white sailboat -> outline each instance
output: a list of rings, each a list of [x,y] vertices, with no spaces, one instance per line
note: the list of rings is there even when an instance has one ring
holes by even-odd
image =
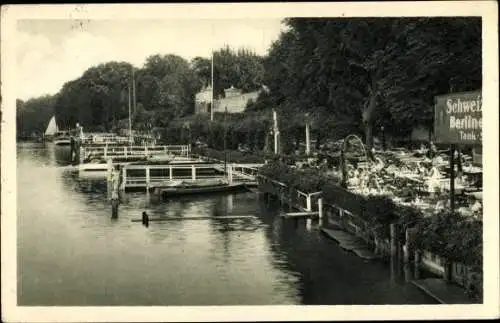
[[[46,130],[44,134],[47,138],[47,136],[53,136],[57,131],[58,133],[58,128],[56,123],[55,116],[53,116],[50,120],[46,129]]]

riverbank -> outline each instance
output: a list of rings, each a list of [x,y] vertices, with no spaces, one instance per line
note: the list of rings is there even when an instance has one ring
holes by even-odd
[[[323,176],[320,170],[314,169],[303,170],[295,169],[283,164],[273,162],[263,166],[260,173],[262,179],[261,186],[266,193],[273,193],[273,184],[275,193],[283,203],[287,203],[288,196],[294,196],[296,190],[306,197],[309,192],[322,191],[321,197],[324,201],[323,211],[325,215],[323,221],[323,232],[338,242],[341,248],[351,251],[365,259],[389,258],[396,257],[402,262],[409,262],[415,270],[415,280],[419,279],[419,271],[424,270],[440,277],[447,283],[442,286],[432,281],[423,281],[418,287],[435,296],[450,293],[450,297],[442,296],[437,297],[437,301],[458,300],[467,303],[481,302],[482,294],[482,273],[475,264],[476,259],[481,259],[482,247],[480,238],[482,231],[482,222],[473,219],[446,213],[424,217],[421,210],[409,206],[395,204],[390,198],[382,196],[365,196],[351,192],[339,186],[333,177]],[[458,291],[461,286],[463,293]],[[470,298],[465,297],[465,291]],[[458,296],[462,293],[464,297]]]
[[[439,278],[411,279],[411,283],[441,304],[470,304],[474,303],[466,294],[466,290],[454,284],[450,284]],[[321,230],[324,234],[338,243],[340,248],[352,252],[362,259],[369,260],[381,259],[381,257],[377,255],[371,250],[370,246],[361,239],[341,229],[339,224],[330,223],[335,229],[322,228]]]

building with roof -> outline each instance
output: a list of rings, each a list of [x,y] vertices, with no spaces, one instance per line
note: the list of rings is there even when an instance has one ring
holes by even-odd
[[[244,93],[239,89],[232,87],[224,90],[224,98],[215,99],[213,103],[214,105],[214,112],[223,112],[227,109],[228,113],[239,113],[243,112],[250,101],[256,101],[261,91],[256,91]],[[211,114],[212,94],[212,88],[208,86],[203,88],[200,92],[196,94],[195,101],[195,113],[197,114],[206,113]]]

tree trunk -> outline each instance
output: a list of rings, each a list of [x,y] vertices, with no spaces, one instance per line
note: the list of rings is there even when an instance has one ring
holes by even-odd
[[[365,108],[362,113],[363,122],[365,134],[365,143],[368,155],[373,161],[374,158],[372,153],[373,143],[373,117],[377,102],[376,102],[378,90],[377,89],[377,83],[378,77],[381,73],[381,69],[379,67],[376,75],[372,80],[372,82],[369,100]]]

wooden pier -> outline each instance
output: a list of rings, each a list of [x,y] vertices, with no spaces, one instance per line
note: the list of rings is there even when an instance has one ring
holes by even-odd
[[[122,181],[124,189],[143,189],[148,190],[162,186],[168,186],[176,181],[182,181],[193,182],[214,179],[227,179],[229,183],[244,183],[250,186],[254,186],[257,184],[256,175],[261,164],[227,164],[227,169],[224,173],[224,166],[219,164],[187,163],[156,165],[138,165],[134,164],[124,165],[121,170]]]
[[[166,145],[158,146],[154,145],[134,146],[111,144],[100,145],[84,145],[80,147],[80,162],[82,163],[84,159],[90,156],[93,158],[101,158],[105,159],[112,158],[120,158],[141,157],[162,156],[175,155],[173,156],[190,157],[190,145]]]

